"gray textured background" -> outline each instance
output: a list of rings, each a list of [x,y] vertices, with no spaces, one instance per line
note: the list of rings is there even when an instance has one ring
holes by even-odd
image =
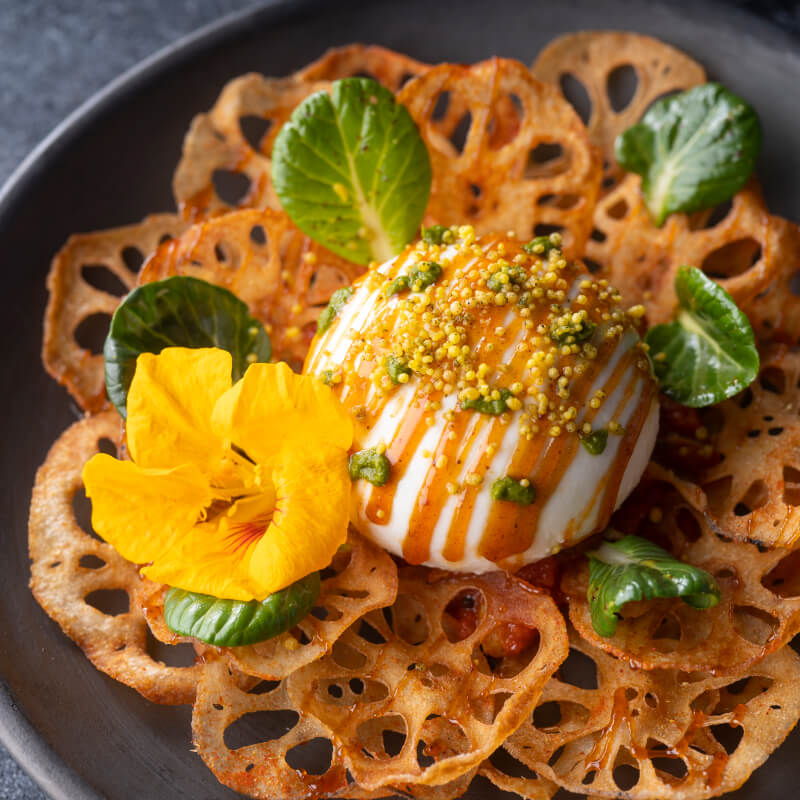
[[[0,156],[0,184],[4,181],[35,144],[71,111],[112,79],[147,56],[189,32],[225,14],[255,5],[253,0],[0,0]],[[0,747],[0,800],[46,800],[44,796]],[[735,4],[769,17],[782,27],[800,31],[800,3],[793,0],[732,0]]]

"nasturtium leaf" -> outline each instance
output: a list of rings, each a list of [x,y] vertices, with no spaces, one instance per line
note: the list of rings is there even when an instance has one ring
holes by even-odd
[[[759,367],[759,357],[750,322],[726,291],[697,268],[682,266],[675,277],[675,287],[680,306],[674,321],[652,327],[645,337],[654,371],[664,393],[677,402],[690,407],[702,407],[722,401],[747,387],[756,378]]]
[[[614,636],[618,622],[618,612],[629,602],[662,598],[680,597],[689,605],[698,609],[707,609],[716,605],[720,598],[720,590],[715,580],[708,572],[675,559],[666,551],[646,539],[630,535],[615,542],[605,541],[598,550],[590,553],[590,579],[588,593],[592,623],[596,632],[605,637]]]
[[[753,170],[761,146],[761,133],[758,115],[745,101],[717,83],[708,83],[655,102],[639,122],[622,133],[615,142],[615,157],[622,167],[642,176],[642,190],[649,210],[658,226],[662,224],[667,215],[678,211],[689,212],[710,208],[729,199],[745,184]]]
[[[385,261],[400,252],[416,235],[427,204],[431,181],[431,168],[427,149],[411,116],[389,91],[373,80],[365,78],[349,78],[333,82],[331,94],[321,91],[308,97],[295,110],[276,138],[272,155],[272,180],[282,206],[299,228],[311,238],[350,261],[365,265],[374,260]]]
[[[192,348],[217,347],[229,351],[233,356],[232,379],[238,381],[251,363],[268,361],[271,354],[270,340],[261,323],[251,316],[246,305],[228,290],[193,277],[175,276],[143,285],[129,293],[114,313],[104,347],[106,389],[109,397],[122,416],[126,417],[126,402],[138,355],[145,352],[157,354],[167,347],[177,346]]]
[[[224,599],[174,588],[167,593],[164,606],[164,621],[174,633],[195,638],[212,645],[230,647],[249,645],[275,637],[291,629],[310,612],[320,593],[320,582],[319,573],[315,572],[283,589],[270,595],[262,601],[253,600],[248,602]]]

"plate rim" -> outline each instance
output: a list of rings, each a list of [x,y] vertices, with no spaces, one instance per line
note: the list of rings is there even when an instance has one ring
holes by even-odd
[[[144,87],[165,71],[176,69],[204,50],[243,33],[249,26],[258,27],[319,7],[333,5],[337,0],[258,0],[252,5],[226,14],[174,40],[125,70],[83,101],[60,122],[25,156],[0,187],[0,228],[12,221],[17,200],[36,180],[49,161],[56,159],[104,114],[137,90]],[[0,742],[17,764],[50,800],[103,800],[102,796],[64,761],[33,725],[17,702],[11,685],[0,674]],[[694,17],[713,17],[716,23],[725,25],[758,40],[789,48],[800,47],[800,33],[789,31],[745,8],[720,0],[656,0],[657,4],[675,11],[682,7]],[[341,0],[338,4],[343,11],[365,3],[370,0]]]

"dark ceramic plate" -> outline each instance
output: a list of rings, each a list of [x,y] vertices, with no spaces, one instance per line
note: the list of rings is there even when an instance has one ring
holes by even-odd
[[[189,709],[157,707],[98,672],[34,603],[28,589],[26,525],[33,474],[53,440],[76,416],[77,410],[39,365],[45,274],[51,257],[69,234],[136,221],[150,212],[171,209],[170,179],[190,117],[210,106],[225,81],[250,70],[281,76],[312,60],[330,46],[356,41],[380,43],[428,61],[474,61],[495,53],[529,62],[553,36],[582,28],[620,28],[653,34],[681,48],[705,64],[710,74],[755,103],[763,121],[765,146],[759,169],[772,210],[800,220],[800,112],[795,101],[800,80],[800,44],[776,28],[722,5],[703,2],[639,3],[622,0],[494,0],[449,0],[445,2],[373,0],[369,2],[281,2],[225,20],[176,45],[119,80],[77,112],[38,149],[9,182],[0,198],[0,252],[5,262],[0,339],[4,344],[0,419],[5,419],[0,506],[3,556],[0,562],[0,740],[53,798],[75,800],[141,798],[160,800],[232,798],[190,750]],[[747,798],[785,797],[800,788],[796,762],[800,736],[796,733],[736,797]],[[476,782],[468,795],[473,798],[501,795]]]

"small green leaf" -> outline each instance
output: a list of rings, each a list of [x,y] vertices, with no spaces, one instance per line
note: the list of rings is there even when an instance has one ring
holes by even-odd
[[[422,229],[421,239],[428,244],[435,244],[440,245],[453,242],[454,238],[452,231],[447,226],[437,224],[432,226]]]
[[[588,554],[590,561],[590,580],[587,598],[589,602],[593,627],[598,634],[605,637],[613,636],[617,627],[619,610],[629,602],[662,598],[680,597],[689,605],[698,609],[707,609],[716,605],[720,598],[720,590],[715,580],[708,572],[675,559],[666,551],[647,540],[636,536],[626,536],[615,542],[605,541],[598,550]]]
[[[260,322],[251,316],[246,305],[228,290],[192,277],[176,276],[135,288],[122,302],[114,313],[104,348],[106,388],[110,399],[122,416],[126,416],[127,394],[135,371],[136,359],[141,353],[158,353],[166,347],[178,346],[193,348],[216,347],[230,351],[233,357],[232,379],[238,381],[251,363],[269,361],[271,350],[269,338]]]
[[[411,376],[411,370],[408,366],[406,360],[390,354],[385,360],[385,367],[390,378],[394,384],[398,384],[402,382],[401,375]]]
[[[695,267],[682,266],[677,273],[675,287],[679,302],[677,318],[672,322],[655,326],[648,331],[645,337],[654,371],[664,393],[677,402],[687,406],[700,407],[714,404],[734,395],[748,386],[756,378],[759,367],[759,357],[750,323],[725,290]]]
[[[527,485],[523,485],[521,481],[507,476],[495,480],[492,485],[490,492],[493,499],[500,501],[514,502],[520,505],[530,505],[534,502],[536,495],[535,488],[526,480]]]
[[[390,473],[390,462],[384,454],[377,452],[376,447],[356,452],[349,457],[349,472],[352,482],[363,478],[376,486],[383,486],[388,481]]]
[[[756,112],[746,102],[717,83],[708,83],[654,103],[639,122],[626,130],[615,141],[615,156],[620,165],[642,177],[642,190],[649,210],[658,225],[662,224],[667,215],[678,211],[689,212],[710,208],[729,199],[744,186],[753,170],[761,145],[760,123]]]
[[[317,332],[321,334],[329,329],[337,315],[353,295],[353,289],[350,287],[345,287],[335,291],[331,296],[328,304],[321,314],[317,321]]]
[[[271,595],[262,601],[253,600],[248,602],[224,599],[171,587],[167,594],[164,607],[164,619],[170,630],[181,635],[192,637],[216,646],[233,647],[254,644],[277,636],[289,630],[309,614],[320,593],[320,574],[316,572]]]
[[[374,260],[382,262],[397,254],[417,233],[430,194],[431,168],[426,147],[414,122],[405,107],[396,102],[392,93],[373,80],[364,77],[334,81],[331,93],[320,91],[308,97],[295,110],[276,138],[272,155],[272,180],[282,206],[299,228],[311,238],[350,261],[365,265]]]
[[[474,410],[487,415],[498,416],[509,410],[507,402],[512,395],[510,391],[504,388],[499,390],[499,397],[494,399],[490,397],[480,396],[473,400],[461,400],[461,408],[464,410]]]
[[[608,430],[601,429],[601,430],[592,431],[590,434],[581,437],[581,443],[588,452],[593,455],[599,455],[603,453],[607,445],[608,435]]]
[[[438,263],[430,261],[424,261],[411,267],[407,275],[401,275],[390,282],[386,288],[384,296],[389,297],[408,290],[420,292],[437,281],[442,273],[442,268]]]

